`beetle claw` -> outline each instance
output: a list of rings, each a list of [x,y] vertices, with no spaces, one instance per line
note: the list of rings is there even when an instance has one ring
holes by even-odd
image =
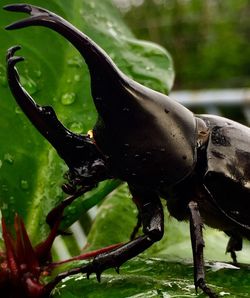
[[[39,8],[40,7],[35,7],[31,5],[27,4],[14,4],[10,5],[7,5],[3,7],[5,10],[15,12],[21,12],[30,14],[33,17],[26,18],[22,20],[15,22],[5,27],[5,29],[10,30],[12,30],[21,28],[29,26],[29,24],[33,22],[36,17],[40,15],[45,12],[45,11]]]
[[[11,5],[7,5],[2,8],[5,10],[15,12],[25,12],[30,13],[32,10],[32,6],[27,4],[9,4]]]
[[[7,60],[12,57],[13,57],[14,53],[22,48],[21,47],[20,45],[14,45],[16,46],[12,46],[12,47],[8,49],[6,57],[6,61]]]
[[[18,45],[17,45],[15,46],[14,46],[8,49],[6,57],[6,59],[8,66],[12,68],[19,62],[24,60],[24,57],[20,56],[14,56],[15,52],[19,50],[20,49],[22,48]],[[16,71],[16,77],[19,78],[18,74],[17,73]]]

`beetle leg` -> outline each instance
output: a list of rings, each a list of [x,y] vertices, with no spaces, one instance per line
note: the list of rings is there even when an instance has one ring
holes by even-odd
[[[188,207],[190,212],[190,231],[192,247],[193,254],[194,270],[194,282],[196,290],[196,292],[198,287],[203,290],[203,292],[207,294],[207,295],[212,298],[219,297],[214,293],[212,292],[210,288],[206,285],[205,280],[205,274],[203,254],[203,250],[205,245],[204,242],[202,232],[203,225],[201,217],[199,212],[197,203],[193,201],[189,201]]]
[[[242,237],[236,234],[230,234],[232,233],[228,234],[230,236],[226,249],[226,253],[230,253],[234,264],[237,265],[238,265],[236,251],[238,251],[242,250]]]
[[[140,236],[137,238],[117,248],[112,251],[101,254],[94,258],[94,260],[88,265],[70,270],[61,274],[56,278],[56,283],[67,276],[76,274],[81,273],[86,273],[88,278],[90,274],[95,273],[98,281],[100,281],[101,273],[105,270],[109,268],[115,268],[117,272],[119,272],[119,268],[123,263],[132,258],[136,256],[148,248],[154,243],[162,238],[164,231],[164,219],[162,205],[160,200],[158,196],[153,193],[150,201],[150,197],[147,193],[145,197],[140,198],[140,212],[142,216],[143,229],[144,235]]]

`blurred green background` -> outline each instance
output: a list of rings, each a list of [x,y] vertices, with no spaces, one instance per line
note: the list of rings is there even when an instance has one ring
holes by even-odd
[[[175,66],[176,76],[174,87],[178,89],[205,88],[216,88],[249,87],[250,67],[250,47],[249,43],[250,33],[250,24],[249,20],[250,10],[250,4],[248,0],[215,0],[130,0],[126,1],[120,0],[114,0],[123,12],[123,16],[126,22],[138,38],[154,41],[168,49],[173,58]]]

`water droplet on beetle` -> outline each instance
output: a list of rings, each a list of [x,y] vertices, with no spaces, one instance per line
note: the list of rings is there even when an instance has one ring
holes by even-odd
[[[76,133],[79,134],[83,132],[83,127],[82,123],[78,122],[75,122],[70,125],[70,130],[71,130]]]
[[[5,161],[10,164],[13,164],[14,160],[14,158],[10,153],[6,153],[4,156],[4,161]]]
[[[21,180],[20,185],[23,190],[25,190],[29,189],[29,185],[27,180]]]
[[[70,93],[66,93],[62,95],[61,99],[61,103],[64,105],[70,105],[74,103],[76,98],[76,94],[73,92],[68,92]]]
[[[129,108],[128,107],[124,107],[123,110],[123,112],[129,112]]]

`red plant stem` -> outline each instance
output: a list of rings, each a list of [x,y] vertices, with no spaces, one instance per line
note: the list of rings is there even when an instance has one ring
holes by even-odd
[[[82,254],[78,256],[76,256],[66,260],[55,262],[51,264],[50,263],[50,267],[55,267],[62,264],[77,260],[83,260],[92,258],[100,254],[110,251],[123,245],[123,243],[116,243],[118,244],[113,244],[109,246],[99,249]]]

